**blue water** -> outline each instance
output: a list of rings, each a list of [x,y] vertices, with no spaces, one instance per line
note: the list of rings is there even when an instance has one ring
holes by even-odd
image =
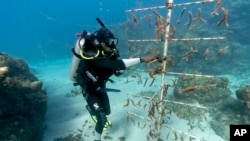
[[[66,0],[45,0],[41,1],[37,0],[5,0],[0,2],[0,15],[1,19],[0,28],[0,51],[7,53],[15,57],[22,58],[28,61],[33,61],[35,60],[40,61],[46,59],[54,59],[67,57],[71,55],[70,49],[74,44],[75,38],[75,34],[86,28],[91,31],[97,30],[98,25],[94,18],[98,17],[101,18],[107,24],[117,24],[126,21],[126,15],[124,11],[127,9],[131,9],[140,6],[161,3],[160,0],[142,1],[128,0],[124,1],[102,0],[93,0],[89,1],[83,0],[76,0],[72,1]]]
[[[6,53],[11,56],[23,59],[30,63],[35,64],[43,62],[58,62],[58,60],[71,59],[72,55],[71,49],[74,45],[77,38],[75,35],[85,29],[91,32],[95,31],[101,27],[95,20],[98,16],[112,31],[119,40],[118,48],[122,57],[126,57],[140,53],[140,55],[147,54],[147,49],[156,47],[160,48],[160,54],[163,49],[163,44],[145,43],[131,44],[132,48],[132,52],[128,53],[126,42],[129,39],[155,39],[154,16],[151,10],[127,13],[126,10],[165,5],[165,0],[74,0],[1,0],[0,5],[0,53]],[[235,90],[245,85],[249,84],[249,71],[250,67],[249,63],[250,57],[249,25],[250,21],[249,1],[243,0],[234,1],[232,0],[223,0],[222,7],[228,10],[228,18],[229,28],[222,24],[217,27],[217,23],[221,18],[222,14],[220,9],[220,15],[214,17],[210,14],[215,7],[215,3],[200,5],[185,6],[187,9],[180,24],[175,23],[183,7],[174,7],[173,10],[171,23],[176,29],[176,38],[215,37],[222,36],[226,37],[226,40],[220,41],[192,41],[193,48],[199,51],[191,55],[188,61],[182,60],[188,50],[187,42],[170,42],[169,45],[168,55],[173,57],[174,61],[174,66],[166,70],[182,73],[198,73],[212,75],[229,75],[234,77],[229,80],[233,81],[234,87],[229,88]],[[192,11],[194,18],[197,14],[197,8],[201,8],[203,12],[203,18],[207,20],[207,24],[200,23],[192,30],[187,29],[184,25],[188,20],[188,11]],[[153,27],[149,28],[147,22],[140,17],[151,15]],[[218,50],[226,46],[230,47],[220,56],[216,57]],[[133,25],[131,14],[137,15],[138,25]],[[209,46],[210,52],[209,57],[207,61],[205,60],[204,53]],[[156,10],[164,17],[166,17],[166,8]],[[125,33],[126,23],[130,19],[129,32]],[[176,3],[188,2],[188,0],[173,0]],[[64,61],[57,65],[66,65]],[[43,74],[50,74],[46,69]],[[236,85],[236,80],[241,83]],[[61,87],[55,82],[56,87]],[[51,66],[58,66],[52,63]],[[140,69],[147,69],[145,66]],[[145,47],[140,51],[140,47]],[[62,73],[62,78],[66,75]],[[67,66],[71,65],[67,62]]]
[[[18,57],[29,60],[40,60],[48,58],[58,58],[65,57],[70,55],[69,49],[74,45],[75,35],[78,32],[86,28],[91,31],[96,30],[98,26],[95,20],[96,17],[100,17],[107,24],[111,24],[113,25],[126,22],[128,16],[124,11],[128,9],[156,6],[165,4],[164,0],[128,0],[124,1],[120,0],[116,1],[108,0],[91,1],[81,0],[76,0],[72,1],[64,0],[59,1],[55,0],[45,0],[41,1],[35,0],[6,0],[0,2],[0,15],[1,19],[0,28],[1,33],[0,34],[0,51]],[[248,11],[242,12],[241,8],[237,9],[231,7],[238,6],[236,1],[233,6],[231,0],[224,0],[224,6],[227,8],[232,8],[235,12],[230,14],[240,15],[240,17],[231,16],[230,23],[234,22],[238,20],[242,20],[242,16],[248,17],[248,15],[241,15]],[[179,7],[176,7],[176,12],[172,14],[177,18],[179,14]],[[180,3],[184,0],[175,0],[176,3]],[[250,21],[244,21],[243,24],[245,24]],[[243,18],[246,20],[250,18]],[[214,3],[213,5],[210,7],[214,7]]]

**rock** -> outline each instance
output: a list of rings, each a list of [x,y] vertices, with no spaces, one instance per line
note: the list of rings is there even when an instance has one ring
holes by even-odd
[[[30,71],[29,66],[23,60],[10,57],[6,54],[0,54],[0,116],[0,123],[1,127],[0,134],[0,141],[8,141],[41,141],[43,136],[44,125],[44,119],[47,108],[47,98],[45,90],[42,87],[42,82],[35,77]]]
[[[244,107],[246,111],[249,110],[250,112],[250,85],[248,85],[244,87],[237,90],[236,89],[236,94],[238,102]]]
[[[205,106],[210,106],[215,104],[225,99],[230,97],[231,93],[228,87],[229,82],[228,78],[222,77],[203,77],[187,76],[183,76],[178,79],[176,86],[174,90],[174,95],[179,98],[178,99],[178,100],[182,99],[186,102],[190,102],[194,103],[197,102]]]
[[[225,77],[215,77],[207,78],[203,77],[187,76],[179,77],[174,90],[174,95],[169,98],[170,100],[193,104],[199,103],[200,105],[208,107],[207,114],[209,114],[209,124],[216,134],[220,136],[226,140],[229,140],[229,124],[239,125],[244,124],[249,124],[250,122],[249,106],[250,100],[250,86],[247,86],[236,91],[237,99],[230,96],[231,92],[228,87],[229,79]],[[173,112],[178,113],[178,115],[176,116],[186,119],[190,122],[190,117],[199,117],[200,114],[203,114],[196,109],[198,108],[194,108],[186,106],[179,106],[173,107]],[[199,118],[196,118],[194,124],[190,123],[190,127],[192,126],[197,127],[201,129],[201,124],[199,124]]]
[[[34,81],[30,83],[30,88],[34,90],[37,89],[41,89],[42,87],[42,81]]]
[[[4,66],[2,67],[0,67],[0,77],[1,77],[8,71],[8,67]]]

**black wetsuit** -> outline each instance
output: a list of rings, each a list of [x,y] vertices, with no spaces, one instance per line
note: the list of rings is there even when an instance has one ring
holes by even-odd
[[[79,66],[77,70],[77,81],[82,88],[83,92],[83,96],[84,96],[86,100],[88,105],[92,112],[92,113],[89,114],[94,114],[97,118],[97,123],[95,128],[96,132],[100,133],[101,134],[103,130],[103,128],[107,120],[106,115],[109,115],[111,111],[110,110],[110,105],[108,96],[106,92],[106,91],[101,90],[105,88],[106,83],[113,74],[117,74],[116,72],[120,70],[124,70],[126,68],[125,65],[122,60],[118,60],[118,57],[115,55],[111,57],[100,57],[88,60],[86,60],[82,59],[79,64]]]

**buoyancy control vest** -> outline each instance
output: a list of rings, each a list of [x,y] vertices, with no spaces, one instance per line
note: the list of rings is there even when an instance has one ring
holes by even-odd
[[[72,82],[77,82],[77,76],[79,76],[77,73],[78,68],[81,60],[89,60],[97,58],[104,58],[102,57],[111,58],[118,58],[119,56],[118,50],[116,48],[113,48],[112,52],[104,52],[104,50],[102,48],[97,36],[102,34],[99,33],[105,33],[108,31],[111,33],[110,31],[106,29],[105,25],[103,24],[99,18],[97,18],[98,23],[102,26],[101,30],[99,30],[93,33],[90,33],[85,30],[80,34],[78,34],[79,39],[77,41],[75,46],[72,50],[73,54],[72,62],[70,72],[70,80],[74,81]],[[105,32],[99,32],[101,31],[107,31]],[[94,75],[90,76],[93,78],[92,76],[96,76]],[[112,34],[107,34],[110,35],[114,35]]]
[[[79,66],[80,60],[84,59],[87,60],[93,59],[99,56],[100,54],[100,44],[98,40],[96,39],[95,35],[90,33],[85,30],[84,30],[82,34],[78,35],[79,39],[78,39],[74,48],[72,48],[73,55],[70,72],[69,76],[71,81],[76,82],[77,80],[76,81],[77,74],[77,69]]]

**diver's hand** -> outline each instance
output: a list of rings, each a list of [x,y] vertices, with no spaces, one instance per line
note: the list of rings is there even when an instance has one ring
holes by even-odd
[[[148,63],[152,61],[157,59],[157,60],[161,58],[160,54],[151,54],[153,55],[145,56],[140,58],[141,60],[141,62],[145,62]]]

